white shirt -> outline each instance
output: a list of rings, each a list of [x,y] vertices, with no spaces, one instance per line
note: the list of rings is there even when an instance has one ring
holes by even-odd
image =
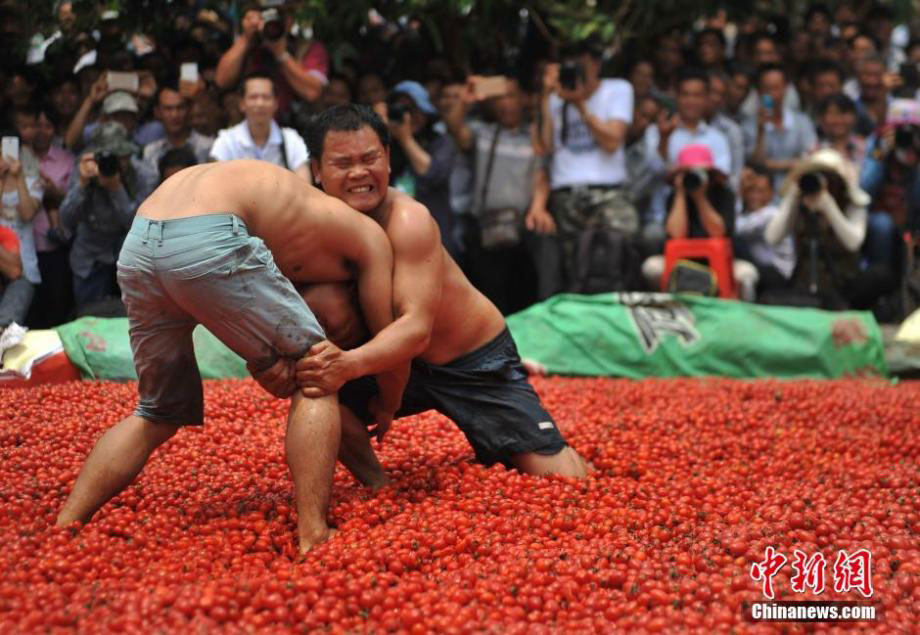
[[[564,101],[556,95],[551,95],[549,106],[553,122],[554,146],[550,172],[551,188],[582,185],[620,185],[626,181],[627,176],[624,147],[620,147],[613,153],[606,152],[599,146],[586,123],[572,104],[565,108],[567,127],[566,142],[562,138]],[[586,102],[587,111],[604,121],[619,120],[628,125],[632,122],[633,106],[633,88],[627,81],[618,79],[604,79]]]
[[[772,266],[786,278],[790,279],[795,268],[796,260],[794,241],[792,235],[787,235],[774,245],[768,242],[765,235],[766,228],[779,210],[775,205],[770,204],[758,210],[739,214],[735,218],[735,238],[748,246],[753,259],[758,266]]]
[[[243,120],[240,124],[220,131],[211,149],[210,157],[219,161],[238,159],[254,159],[267,161],[284,168],[285,163],[282,159],[281,148],[283,134],[288,169],[293,170],[306,163],[309,157],[304,140],[294,129],[280,127],[272,120],[268,140],[264,146],[257,146],[251,135],[247,121]]]

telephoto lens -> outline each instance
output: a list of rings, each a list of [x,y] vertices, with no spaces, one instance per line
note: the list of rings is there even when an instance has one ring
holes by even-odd
[[[701,169],[693,169],[685,173],[683,177],[683,182],[685,190],[689,192],[695,192],[705,185],[708,181],[708,177],[706,171]]]
[[[799,187],[801,192],[805,195],[812,195],[818,193],[824,189],[825,181],[822,174],[815,172],[802,174],[799,180]]]
[[[405,114],[409,112],[409,107],[403,103],[391,102],[387,102],[387,118],[390,122],[399,123],[403,121]]]
[[[262,36],[269,41],[278,41],[283,35],[284,29],[280,14],[277,9],[268,9],[262,12],[263,21]]]
[[[97,163],[100,175],[107,178],[115,176],[119,171],[119,161],[117,156],[108,152],[100,152],[95,155],[95,159]]]

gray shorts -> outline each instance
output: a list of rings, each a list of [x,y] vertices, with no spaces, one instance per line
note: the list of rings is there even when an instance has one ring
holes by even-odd
[[[242,220],[231,214],[213,214],[158,222],[136,216],[125,241],[117,263],[118,280],[129,320],[131,346],[139,382],[139,404],[134,414],[149,420],[184,425],[201,425],[203,421],[203,390],[193,348],[192,331],[199,322],[235,352],[258,369],[268,368],[280,357],[301,358],[314,343],[326,338],[320,325],[292,283],[280,273],[262,239],[249,235]]]

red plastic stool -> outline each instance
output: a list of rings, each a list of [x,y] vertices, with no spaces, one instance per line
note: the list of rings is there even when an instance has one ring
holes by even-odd
[[[719,298],[736,298],[737,294],[733,271],[733,254],[731,242],[728,238],[721,237],[717,238],[672,239],[667,241],[665,247],[665,263],[664,270],[661,280],[661,288],[665,291],[671,271],[678,260],[685,259],[706,259],[710,267],[715,273],[719,290]]]

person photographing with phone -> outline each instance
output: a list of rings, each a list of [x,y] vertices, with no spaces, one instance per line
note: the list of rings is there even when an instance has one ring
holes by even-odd
[[[468,273],[474,285],[481,291],[506,315],[522,310],[536,301],[537,285],[535,263],[528,230],[542,234],[555,233],[555,223],[546,208],[548,189],[533,142],[533,124],[524,118],[524,94],[514,78],[471,76],[467,81],[463,94],[444,114],[444,120],[459,149],[473,158],[472,215],[475,227],[467,239]],[[492,120],[466,119],[470,108],[477,103],[482,103]]]
[[[115,280],[115,263],[123,240],[132,223],[137,207],[156,186],[156,176],[137,155],[138,147],[130,140],[124,127],[114,120],[102,124],[94,131],[86,151],[79,158],[60,209],[61,225],[74,236],[70,257],[73,279],[74,298],[79,312],[81,306],[120,295]]]
[[[548,208],[558,229],[562,254],[562,283],[565,290],[580,288],[577,246],[580,232],[598,227],[622,234],[627,239],[634,237],[639,229],[639,218],[624,189],[627,174],[624,147],[633,112],[633,89],[625,79],[600,79],[601,49],[594,43],[587,41],[566,49],[559,64],[548,64],[544,72],[540,111],[540,141],[546,153],[552,156],[548,169],[550,192]]]
[[[755,119],[748,119],[743,126],[748,161],[763,165],[772,173],[775,188],[779,187],[788,171],[817,144],[817,134],[811,120],[799,111],[783,106],[788,87],[788,75],[781,64],[766,64],[758,70],[757,81],[761,102],[760,108]]]
[[[15,259],[5,252],[0,255],[0,270],[5,282],[2,302],[0,306],[0,327],[4,328],[13,322],[23,324],[33,298],[36,285],[41,282],[34,239],[33,221],[38,211],[43,192],[38,175],[27,176],[20,161],[20,149],[19,138],[3,136],[0,163],[0,228],[14,232],[16,240]],[[13,248],[10,242],[5,251],[12,252]]]

